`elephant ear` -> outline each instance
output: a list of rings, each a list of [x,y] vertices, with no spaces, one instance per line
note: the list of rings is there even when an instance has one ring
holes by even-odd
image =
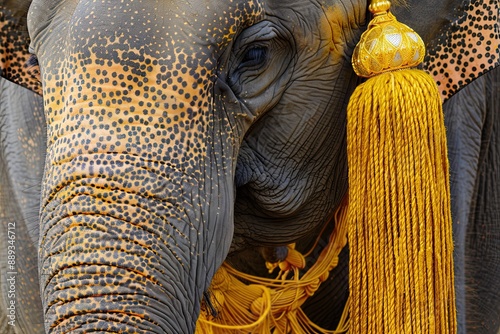
[[[39,94],[42,92],[42,86],[38,76],[39,70],[36,58],[31,58],[29,51],[29,45],[30,41],[27,26],[27,14],[31,1],[21,0],[0,0],[0,76],[29,89]]]
[[[426,43],[427,55],[424,61],[424,69],[433,76],[438,85],[443,100],[447,100],[465,86],[480,76],[496,67],[500,64],[500,52],[499,47],[500,41],[499,0],[446,0],[437,2],[433,0],[410,1],[409,6],[397,8],[395,14],[398,19],[417,31]]]

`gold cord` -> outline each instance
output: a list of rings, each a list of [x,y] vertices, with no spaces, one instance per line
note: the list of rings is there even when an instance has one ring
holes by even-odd
[[[338,326],[336,330],[327,330],[316,325],[309,319],[301,308],[304,302],[317,291],[321,283],[327,279],[331,270],[338,264],[338,257],[347,241],[347,202],[345,199],[335,215],[335,227],[330,237],[328,245],[324,248],[314,265],[300,277],[299,268],[288,264],[280,267],[285,269],[280,271],[277,279],[259,277],[243,273],[224,263],[215,276],[211,288],[214,298],[220,306],[220,313],[214,319],[207,308],[203,308],[197,323],[197,333],[209,334],[222,333],[288,333],[305,334],[322,333],[329,334],[346,333],[348,324],[348,303],[345,308]],[[293,278],[287,279],[289,271],[293,271]]]

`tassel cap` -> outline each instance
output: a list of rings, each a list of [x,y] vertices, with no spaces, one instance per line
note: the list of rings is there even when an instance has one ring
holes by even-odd
[[[360,40],[353,52],[352,63],[354,70],[358,76],[365,77],[371,77],[384,72],[407,68],[415,67],[422,62],[425,54],[425,47],[423,42],[419,35],[412,29],[405,25],[397,21],[395,17],[389,12],[391,2],[383,0],[381,1],[372,1],[369,8],[374,17],[368,26],[368,30],[363,33]]]

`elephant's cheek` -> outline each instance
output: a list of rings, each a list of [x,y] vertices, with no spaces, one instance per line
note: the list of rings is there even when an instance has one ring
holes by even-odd
[[[139,84],[132,97],[125,95],[120,85],[107,87],[105,91],[85,91],[68,95],[63,93],[74,90],[70,83],[79,75],[75,66],[67,66],[63,81],[46,76],[47,87],[65,87],[63,91],[47,90],[45,107],[48,120],[48,150],[43,189],[40,240],[40,263],[41,289],[45,312],[47,332],[85,333],[90,332],[193,333],[202,294],[216,268],[227,252],[231,238],[232,210],[225,210],[232,201],[232,192],[227,189],[232,179],[231,173],[225,174],[213,166],[222,165],[221,156],[222,139],[206,138],[206,132],[221,133],[225,131],[204,115],[210,98],[197,91],[197,102],[191,107],[186,100],[186,89],[178,96],[179,90],[170,89],[168,93]],[[94,71],[91,77],[106,80],[104,71],[87,66],[86,72]],[[155,103],[151,96],[159,95],[163,104]],[[196,82],[189,82],[189,87],[196,87]],[[66,101],[66,106],[61,106],[60,101]]]

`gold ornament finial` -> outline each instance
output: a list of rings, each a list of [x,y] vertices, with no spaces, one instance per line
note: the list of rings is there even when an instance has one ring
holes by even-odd
[[[391,5],[390,1],[384,0],[380,0],[382,1],[372,1],[369,6],[369,10],[374,16],[388,12],[391,6]]]
[[[354,69],[357,75],[363,77],[370,77],[387,71],[391,71],[406,68],[415,67],[422,62],[425,54],[425,47],[423,42],[419,35],[412,29],[405,25],[397,21],[395,17],[389,11],[391,4],[388,0],[373,0],[369,6],[369,10],[373,13],[374,17],[369,24],[367,30],[363,33],[359,42],[353,52],[352,63]]]

